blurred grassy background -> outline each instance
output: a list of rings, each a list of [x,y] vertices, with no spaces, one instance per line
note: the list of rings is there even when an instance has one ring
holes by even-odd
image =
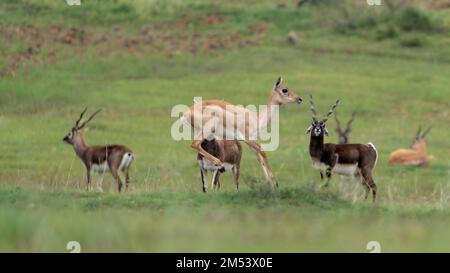
[[[82,6],[67,6],[64,1],[8,0],[0,3],[0,251],[64,251],[67,241],[80,240],[83,251],[364,251],[367,241],[379,240],[384,251],[445,251],[450,239],[447,229],[450,206],[450,124],[450,66],[449,1],[383,1],[383,6],[368,6],[365,1],[309,1],[298,7],[294,1],[175,1],[107,1],[81,0]],[[218,98],[245,105],[265,103],[272,86],[280,73],[292,89],[304,97],[313,93],[319,113],[324,113],[336,98],[343,98],[338,110],[343,119],[358,111],[351,136],[351,142],[375,143],[381,156],[374,176],[379,188],[379,201],[373,206],[361,200],[363,191],[356,181],[334,178],[330,190],[318,190],[319,175],[311,167],[306,130],[311,120],[307,104],[283,107],[280,116],[280,148],[268,155],[281,189],[275,193],[268,192],[259,165],[251,151],[245,148],[240,193],[233,192],[230,175],[224,175],[221,193],[202,194],[196,159],[189,142],[174,142],[170,136],[170,109],[177,104],[190,104],[193,97]],[[104,110],[91,124],[85,136],[90,144],[124,143],[136,153],[130,193],[114,194],[112,177],[104,176],[108,194],[85,193],[84,168],[71,147],[63,144],[62,139],[84,106]],[[409,146],[419,125],[435,125],[428,139],[430,153],[438,158],[426,169],[387,167],[387,157],[393,149]],[[287,40],[290,31],[296,32],[298,44],[294,45]],[[329,141],[337,141],[337,135],[331,130]]]

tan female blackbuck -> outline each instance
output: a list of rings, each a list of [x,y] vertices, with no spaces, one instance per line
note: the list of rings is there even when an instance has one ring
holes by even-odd
[[[285,104],[296,103],[300,104],[302,100],[299,96],[290,90],[286,84],[283,83],[280,76],[273,87],[268,99],[267,108],[263,111],[258,113],[250,110],[239,105],[235,105],[222,100],[208,100],[196,102],[188,109],[184,112],[181,118],[184,123],[194,129],[194,139],[191,145],[197,152],[218,167],[224,167],[223,162],[221,160],[207,152],[201,145],[204,140],[218,139],[235,140],[244,141],[256,155],[258,160],[271,187],[275,187],[277,185],[269,164],[266,154],[261,147],[259,140],[261,129],[266,128],[278,107]]]
[[[122,145],[91,146],[87,145],[82,132],[83,127],[101,110],[95,112],[85,121],[80,126],[80,122],[87,109],[87,107],[81,114],[75,125],[63,139],[65,143],[72,145],[77,155],[83,162],[87,171],[87,190],[92,191],[91,183],[94,171],[99,172],[100,176],[97,185],[98,190],[102,192],[103,190],[102,184],[105,171],[109,170],[117,183],[117,189],[119,193],[122,188],[122,183],[119,174],[119,170],[125,173],[126,189],[128,189],[129,179],[129,168],[134,158],[132,151],[128,148]]]
[[[415,137],[412,145],[410,149],[398,149],[391,153],[389,157],[389,164],[392,165],[413,166],[424,167],[428,166],[430,162],[436,158],[432,155],[428,155],[427,150],[427,144],[425,138],[432,128],[433,127],[429,127],[423,134],[421,133],[422,129],[420,126]]]

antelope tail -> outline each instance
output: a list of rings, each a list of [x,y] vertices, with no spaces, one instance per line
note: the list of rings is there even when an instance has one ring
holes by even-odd
[[[378,159],[378,152],[375,146],[372,142],[369,142],[367,145],[375,151],[376,155],[375,163],[374,164],[374,168],[376,167]]]

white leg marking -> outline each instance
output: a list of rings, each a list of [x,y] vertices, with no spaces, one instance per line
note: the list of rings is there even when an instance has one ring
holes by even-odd
[[[99,177],[98,177],[99,179],[97,181],[97,187],[98,191],[103,192],[103,186],[104,172],[99,172]]]
[[[94,171],[95,171],[93,167],[92,166],[89,172],[89,180],[90,182],[88,186],[88,190],[89,192],[92,191],[92,183],[93,175]]]
[[[236,191],[238,191],[238,184],[236,172],[237,172],[236,167],[235,165],[232,169],[233,180],[236,188]]]

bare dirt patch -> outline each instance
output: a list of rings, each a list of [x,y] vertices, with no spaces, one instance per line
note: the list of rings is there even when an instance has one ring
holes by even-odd
[[[202,23],[205,26],[207,26],[221,24],[223,23],[225,19],[223,15],[221,14],[211,14],[204,17],[203,16]]]
[[[78,27],[65,27],[54,25],[45,27],[33,26],[16,26],[0,25],[0,43],[4,45],[1,54],[5,61],[0,69],[0,76],[15,76],[23,69],[27,70],[41,63],[50,63],[75,53],[82,54],[88,50],[92,50],[101,55],[107,55],[115,52],[140,53],[149,53],[162,54],[168,57],[186,53],[192,54],[212,52],[234,47],[244,47],[258,44],[263,39],[265,32],[271,27],[267,25],[257,25],[249,26],[249,33],[228,32],[220,31],[205,31],[199,32],[189,29],[189,17],[174,23],[157,25],[144,25],[139,29],[130,30],[117,26],[102,30]],[[211,14],[204,17],[202,21],[205,26],[220,24],[224,22],[224,17],[219,14]]]

